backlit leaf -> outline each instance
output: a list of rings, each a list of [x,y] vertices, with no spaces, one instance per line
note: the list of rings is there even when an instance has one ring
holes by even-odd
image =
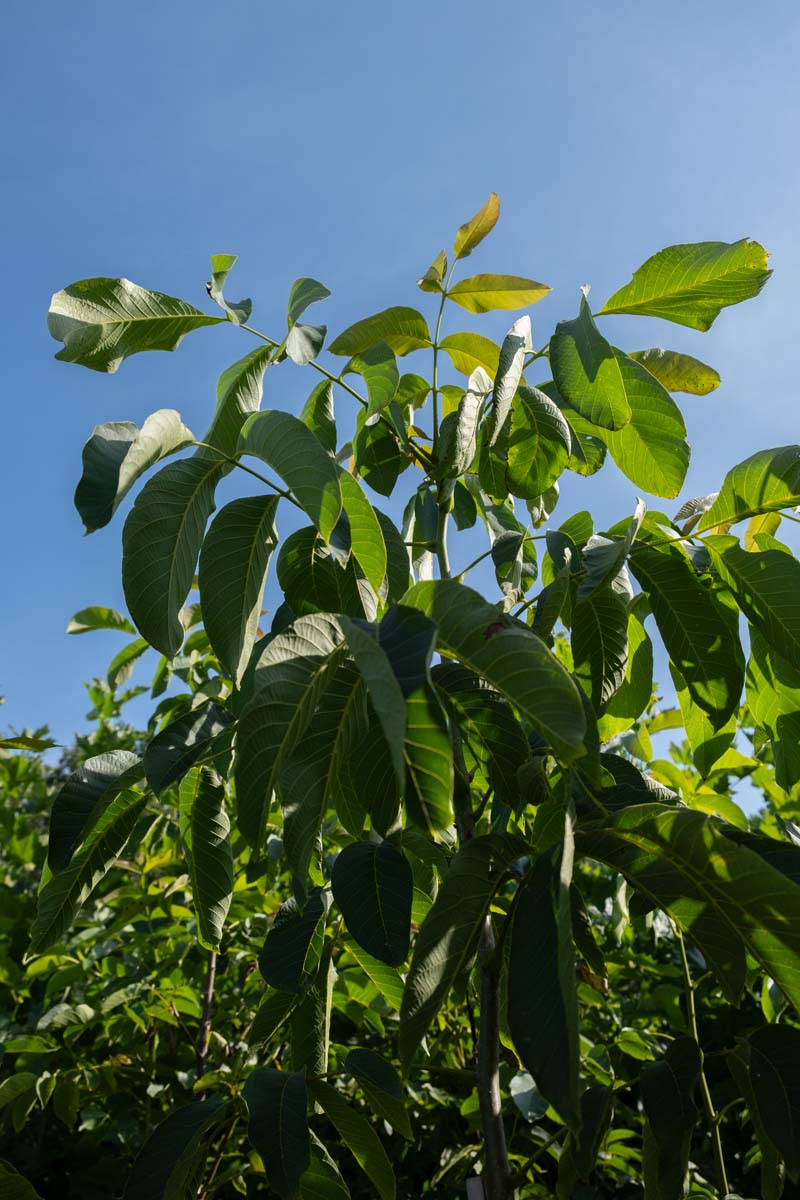
[[[716,370],[690,355],[662,349],[650,349],[630,352],[629,357],[645,366],[669,392],[681,392],[696,395],[706,395],[719,387],[721,380]]]
[[[454,243],[454,258],[461,259],[467,257],[491,231],[499,218],[500,204],[497,194],[493,191],[484,205],[464,224],[458,229]]]
[[[507,275],[481,274],[459,281],[448,290],[447,297],[471,313],[482,313],[500,309],[511,310],[528,307],[541,299],[551,291],[550,287],[532,280],[516,276]]]
[[[366,318],[349,327],[330,344],[329,351],[334,354],[351,356],[360,354],[381,342],[386,343],[396,355],[402,356],[413,350],[424,348],[431,345],[430,331],[424,317],[414,308],[395,306]]]

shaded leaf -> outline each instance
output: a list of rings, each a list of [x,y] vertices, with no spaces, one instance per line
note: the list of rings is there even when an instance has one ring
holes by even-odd
[[[159,732],[148,744],[143,757],[143,767],[149,785],[157,795],[180,779],[198,759],[205,757],[212,751],[217,738],[229,728],[232,722],[230,714],[214,702],[208,702],[184,713]]]
[[[344,1069],[354,1075],[373,1109],[407,1140],[412,1140],[411,1128],[404,1101],[402,1085],[397,1072],[383,1057],[369,1050],[357,1048],[349,1051],[345,1060]]]
[[[645,1116],[643,1172],[646,1200],[681,1200],[685,1193],[685,1179],[688,1168],[691,1141],[698,1115],[693,1096],[702,1068],[702,1053],[692,1037],[679,1037],[671,1043],[662,1059],[644,1064],[641,1071],[640,1083]]]
[[[211,256],[212,278],[206,285],[207,293],[226,313],[230,321],[237,325],[243,325],[249,318],[252,311],[252,303],[248,298],[237,302],[229,302],[224,297],[223,291],[227,278],[237,259],[238,255],[220,254],[215,254]]]
[[[324,379],[311,392],[300,414],[300,419],[316,436],[324,448],[330,453],[336,453],[337,433],[334,417],[333,394],[333,383]]]
[[[501,346],[490,410],[485,423],[485,433],[486,445],[490,447],[497,441],[509,413],[516,390],[521,378],[525,354],[531,350],[532,346],[530,317],[522,316],[512,325]]]
[[[174,1111],[161,1122],[147,1140],[136,1158],[125,1188],[124,1200],[172,1200],[192,1193],[199,1183],[206,1159],[208,1141],[231,1111],[229,1104],[219,1099],[208,1099],[187,1104]]]
[[[264,375],[267,367],[271,364],[273,352],[272,347],[261,347],[234,363],[220,375],[216,389],[216,406],[213,419],[202,440],[206,444],[197,448],[195,458],[208,458],[218,463],[220,455],[231,457],[236,454],[242,427],[248,416],[258,411],[262,400]]]
[[[225,792],[221,781],[214,771],[206,767],[191,769],[182,782],[179,791],[180,832],[186,848],[200,944],[211,950],[219,950],[225,920],[232,899],[233,873],[229,818],[225,808]]]
[[[556,387],[572,408],[592,424],[611,430],[621,430],[631,419],[632,414],[626,378],[622,370],[621,357],[600,333],[594,321],[583,289],[578,317],[572,320],[559,322],[550,342],[550,358]]]
[[[328,894],[317,888],[312,891],[301,910],[293,898],[285,902],[277,912],[258,958],[259,970],[267,983],[282,992],[297,993],[314,975],[320,958],[326,917],[330,901]]]
[[[320,1080],[311,1080],[309,1088],[312,1095],[333,1125],[343,1142],[351,1151],[362,1169],[371,1181],[382,1200],[396,1200],[396,1183],[393,1168],[384,1148],[377,1135],[369,1124],[334,1087]]]
[[[251,1143],[262,1158],[270,1186],[285,1200],[296,1200],[300,1193],[300,1181],[310,1162],[310,1139],[306,1114],[308,1105],[305,1073],[291,1073],[270,1068],[260,1068],[250,1073],[245,1082],[243,1094],[249,1115],[248,1136]]]
[[[399,966],[408,956],[410,933],[413,880],[411,869],[401,851],[386,841],[380,843],[358,842],[346,846],[336,857],[331,878],[334,899],[341,911],[350,934],[372,956],[391,966]]]
[[[351,359],[342,373],[354,372],[360,374],[367,385],[368,401],[366,416],[367,425],[375,424],[380,414],[393,400],[397,391],[400,377],[395,356],[391,348],[384,342],[377,342]]]
[[[75,851],[91,828],[94,821],[120,792],[141,781],[144,776],[143,766],[138,756],[129,750],[113,750],[86,760],[64,783],[55,798],[51,809],[48,839],[48,866],[55,874],[67,867]]]
[[[527,499],[535,499],[547,491],[563,472],[572,450],[572,441],[569,427],[558,407],[546,394],[535,388],[519,387],[513,403],[507,457],[508,464],[507,477],[509,488],[514,495]]]

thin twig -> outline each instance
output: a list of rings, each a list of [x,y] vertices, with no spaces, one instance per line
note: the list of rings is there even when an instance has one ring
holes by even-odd
[[[216,952],[212,950],[208,952],[208,958],[204,990],[200,1031],[196,1054],[196,1065],[198,1080],[204,1074],[210,1039],[212,1018],[211,1013],[214,995],[217,957]]]

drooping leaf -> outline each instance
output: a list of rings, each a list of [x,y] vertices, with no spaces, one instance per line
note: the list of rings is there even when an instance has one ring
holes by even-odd
[[[343,508],[337,468],[316,437],[299,419],[286,412],[272,410],[254,414],[243,424],[240,440],[241,453],[254,455],[272,467],[285,482],[324,538],[328,541]]]
[[[472,313],[482,313],[500,309],[511,310],[528,307],[541,299],[551,291],[550,287],[529,279],[508,275],[482,274],[460,280],[448,290],[447,297]]]
[[[761,1122],[770,1139],[785,1161],[787,1173],[795,1183],[800,1175],[800,1030],[785,1024],[764,1026],[748,1037],[750,1049],[749,1062],[751,1083]]]
[[[771,649],[759,631],[751,627],[750,634],[750,657],[747,664],[746,679],[747,702],[755,723],[767,732],[772,744],[775,774],[775,782],[789,792],[800,777],[800,670]]]
[[[124,1200],[170,1200],[189,1195],[197,1188],[205,1165],[208,1141],[213,1134],[231,1114],[231,1105],[220,1099],[213,1098],[184,1105],[173,1112],[160,1123],[144,1144],[133,1165],[124,1193]]]
[[[231,726],[232,718],[228,711],[210,701],[184,713],[159,732],[148,744],[143,757],[143,767],[149,785],[157,795],[181,778],[193,764],[213,751],[215,742]]]
[[[329,349],[332,354],[351,356],[360,354],[381,342],[386,343],[395,355],[402,356],[414,350],[424,348],[431,345],[430,331],[424,317],[415,309],[396,305],[355,323],[338,336],[330,345]]]
[[[670,671],[675,687],[694,764],[701,776],[707,777],[717,762],[733,742],[736,732],[736,715],[732,714],[724,725],[715,729],[714,723],[707,714],[694,700],[683,676],[674,663],[670,663]]]
[[[194,435],[183,423],[176,410],[162,409],[150,415],[139,430],[132,422],[113,422],[96,426],[82,451],[83,473],[75,493],[75,504],[88,534],[108,524],[121,501],[139,477],[155,463],[194,442]]]
[[[507,476],[509,488],[514,495],[527,499],[533,499],[546,492],[561,475],[572,451],[572,444],[569,426],[555,403],[544,393],[535,388],[520,387],[513,402],[507,456],[508,465]]]
[[[377,492],[385,496],[390,496],[399,476],[410,464],[410,459],[403,453],[397,438],[387,424],[382,422],[371,426],[364,424],[362,416],[362,422],[357,431],[353,444],[353,452],[356,469],[365,482]]]
[[[201,548],[198,573],[204,626],[214,652],[232,678],[235,685],[239,686],[251,654],[256,634],[269,560],[277,542],[274,520],[278,500],[276,496],[264,495],[236,499],[224,506],[213,520]]]
[[[340,485],[344,509],[349,522],[351,550],[371,585],[377,592],[380,588],[386,575],[387,555],[382,526],[374,509],[357,481],[346,470],[340,473]]]
[[[650,349],[630,352],[629,357],[645,366],[669,392],[681,392],[696,395],[706,395],[719,387],[721,380],[716,370],[690,355],[662,349]]]
[[[407,775],[406,790],[406,804],[410,819],[420,827],[430,832],[448,828],[452,823],[453,765],[451,744],[444,712],[432,685],[427,680],[406,697],[406,731],[404,749]]]
[[[620,810],[602,829],[581,831],[575,836],[579,851],[620,871],[632,885],[665,909],[693,942],[699,946],[731,1002],[736,1003],[746,976],[745,950],[757,960],[800,1012],[800,888],[750,849],[727,838],[704,813],[660,804],[640,804]]]
[[[790,445],[772,449],[760,450],[732,468],[725,477],[720,491],[709,508],[702,514],[698,528],[698,533],[722,525],[732,524],[759,514],[795,507],[800,503],[800,446]]]
[[[585,731],[585,716],[576,685],[540,639],[519,625],[503,620],[497,609],[471,589],[454,581],[431,581],[415,585],[404,597],[403,603],[421,609],[437,624],[437,645],[484,678],[522,714],[553,747],[554,752],[568,761],[582,753]]]
[[[211,256],[212,278],[206,285],[207,293],[226,313],[229,320],[236,325],[242,325],[248,320],[252,312],[252,303],[248,298],[237,302],[228,302],[224,296],[224,288],[227,278],[237,259],[238,255],[222,254],[215,254]]]
[[[501,346],[491,403],[492,407],[486,419],[485,428],[486,445],[490,447],[497,441],[510,411],[512,402],[521,378],[525,354],[532,349],[531,324],[529,316],[522,316],[512,325]]]
[[[85,901],[122,851],[144,811],[148,797],[130,788],[113,798],[93,823],[78,853],[74,855],[68,867],[47,881],[38,896],[37,914],[32,926],[29,953],[38,954],[60,939]]]
[[[328,380],[324,380],[313,389],[300,414],[300,419],[316,436],[325,449],[332,454],[336,452],[337,436],[333,403],[333,384]]]
[[[145,484],[126,520],[123,532],[123,552],[122,575],[127,606],[141,636],[168,658],[172,658],[181,647],[185,632],[179,614],[190,589],[207,520],[214,508],[214,492],[223,468],[213,461],[195,458],[166,465]]]
[[[692,1138],[698,1114],[693,1096],[702,1068],[702,1053],[692,1037],[680,1037],[671,1042],[663,1058],[655,1062],[644,1062],[640,1078],[641,1094],[646,1117],[643,1167],[646,1200],[683,1200]]]
[[[447,335],[440,343],[440,348],[448,354],[456,370],[469,377],[476,368],[483,367],[493,379],[498,370],[500,357],[500,347],[494,342],[482,335],[472,332],[462,332]]]
[[[656,253],[635,271],[631,281],[613,294],[601,309],[601,313],[627,313],[657,317],[703,331],[709,329],[723,307],[741,302],[758,295],[771,273],[767,268],[768,253],[758,243],[744,239],[734,243],[706,242],[670,246]]]
[[[375,1113],[384,1119],[407,1140],[412,1140],[411,1128],[403,1097],[402,1084],[396,1071],[384,1058],[370,1050],[358,1048],[349,1051],[345,1060],[344,1069],[355,1076]]]
[[[458,229],[454,243],[454,259],[461,259],[468,257],[493,228],[499,218],[500,204],[497,194],[493,191],[484,205],[464,224]]]
[[[510,865],[521,853],[521,843],[510,835],[490,834],[467,841],[454,858],[417,937],[403,996],[399,1041],[400,1059],[407,1070],[423,1036],[447,997],[456,979],[474,952],[482,925],[492,899]]]
[[[410,934],[413,881],[411,869],[402,852],[388,842],[364,842],[348,844],[336,857],[331,878],[334,899],[341,911],[350,934],[370,955],[391,966],[399,966],[408,956]]]
[[[302,366],[316,359],[322,349],[327,332],[327,326],[311,326],[298,323],[292,326],[286,338],[286,354],[296,364]]]
[[[781,1200],[785,1182],[785,1165],[763,1123],[753,1089],[750,1071],[750,1046],[746,1040],[741,1039],[734,1050],[727,1055],[727,1064],[734,1079],[747,1106],[756,1135],[761,1155],[761,1200]]]
[[[200,944],[210,950],[219,950],[225,919],[230,906],[233,888],[233,864],[230,834],[230,823],[226,809],[224,787],[214,771],[206,767],[192,768],[181,782],[179,793],[180,830],[187,853]]]
[[[125,750],[112,750],[86,760],[64,783],[56,796],[51,809],[48,842],[48,866],[55,874],[67,867],[75,851],[91,828],[94,821],[120,792],[140,782],[144,776],[142,763],[135,753]]]
[[[42,1200],[41,1196],[27,1179],[16,1171],[12,1165],[0,1159],[0,1190],[6,1200]]]
[[[571,644],[576,675],[598,715],[613,697],[624,682],[628,656],[627,626],[628,620],[626,599],[609,585],[605,585],[574,605],[572,616]]]
[[[112,691],[123,685],[129,678],[136,663],[150,647],[146,639],[140,638],[130,642],[119,651],[110,662],[107,671],[107,682]]]
[[[362,1169],[371,1181],[382,1200],[396,1200],[396,1181],[391,1163],[379,1138],[367,1120],[351,1106],[341,1093],[329,1084],[321,1080],[311,1080],[308,1089],[321,1107],[344,1143],[352,1153]]]
[[[243,1094],[249,1115],[248,1136],[251,1143],[262,1158],[270,1187],[284,1200],[295,1200],[300,1194],[300,1181],[310,1162],[310,1140],[307,1118],[308,1099],[304,1073],[292,1073],[271,1068],[260,1068],[251,1072],[245,1082]]]
[[[476,453],[478,425],[485,401],[492,390],[492,381],[484,369],[478,366],[470,375],[467,388],[456,409],[442,420],[439,433],[439,443],[437,468],[440,476],[446,479],[457,479],[471,465]]]
[[[638,543],[629,560],[633,572],[648,597],[659,631],[672,661],[682,674],[693,701],[710,716],[714,725],[722,729],[738,706],[743,684],[743,659],[735,617],[700,580],[679,550],[671,547],[654,548]]]
[[[67,634],[79,634],[100,629],[109,629],[132,634],[136,631],[130,622],[124,615],[113,609],[103,606],[90,606],[75,613],[68,623],[66,630]]]
[[[240,718],[237,734],[236,782],[237,788],[237,818],[240,829],[251,846],[258,848],[262,843],[268,813],[284,761],[303,735],[319,700],[343,657],[344,639],[339,621],[333,616],[316,614],[299,618],[266,646],[255,669],[253,695]]]
[[[539,1088],[576,1136],[581,1124],[578,1081],[579,1044],[574,953],[570,934],[571,924],[570,890],[574,855],[572,820],[566,817],[563,844],[539,857],[519,888],[514,909],[508,974],[508,1020],[515,1049]]]
[[[330,1022],[335,971],[331,959],[333,940],[329,938],[325,943],[316,976],[290,1014],[291,1062],[293,1071],[305,1070],[309,1075],[323,1075],[327,1072],[330,1037]]]
[[[270,989],[256,1011],[249,1037],[249,1044],[254,1045],[271,1040],[273,1036],[284,1023],[297,1003],[299,997],[294,993]]]
[[[198,447],[195,457],[218,462],[221,455],[231,457],[236,454],[242,427],[248,416],[258,411],[261,404],[265,371],[272,361],[273,351],[271,347],[261,347],[230,366],[220,375],[216,389],[216,409],[211,423],[202,440],[204,445]]]
[[[597,429],[596,433],[605,443],[617,467],[637,486],[654,495],[671,498],[680,492],[688,468],[690,453],[685,426],[680,410],[664,387],[640,364],[615,350],[632,416],[624,428],[614,431]]]
[[[311,1131],[311,1156],[309,1166],[302,1176],[301,1183],[301,1200],[350,1200],[351,1195],[350,1191],[333,1159],[315,1134]]]
[[[282,992],[297,993],[315,974],[322,950],[325,922],[330,899],[327,893],[317,888],[310,893],[301,911],[293,898],[283,904],[274,918],[259,956],[259,970],[267,983]]]
[[[26,1071],[21,1071],[9,1076],[0,1083],[0,1111],[15,1101],[21,1096],[34,1090],[38,1077],[32,1072]]]
[[[366,414],[366,425],[375,424],[381,413],[393,400],[397,391],[400,377],[395,356],[390,346],[383,342],[378,342],[351,358],[343,373],[354,372],[362,376],[367,387],[368,399]]]
[[[555,384],[559,392],[572,408],[592,424],[610,430],[620,430],[630,422],[632,413],[628,392],[628,382],[622,370],[622,358],[598,330],[591,313],[584,288],[578,317],[572,320],[559,322],[550,344],[550,356]]]
[[[710,552],[715,567],[732,592],[738,606],[751,623],[778,654],[792,662],[800,662],[800,562],[790,554],[778,549],[748,552],[742,549],[735,536],[715,535],[705,539],[704,544]]]
[[[343,572],[331,551],[312,525],[297,530],[282,541],[276,563],[276,574],[286,602],[294,615],[298,617],[320,612],[340,612],[347,608],[347,603],[343,596]]]
[[[497,799],[516,811],[523,801],[518,772],[529,756],[529,747],[521,726],[507,701],[496,691],[460,663],[442,662],[432,669],[433,680],[458,727],[463,741],[467,767],[471,770],[477,768]]]
[[[77,282],[53,295],[48,316],[48,328],[53,338],[65,344],[56,355],[57,359],[82,365],[98,371],[113,373],[127,356],[146,350],[175,350],[187,333],[199,327],[221,323],[224,318],[205,315],[182,300],[142,288],[126,279],[94,278]]]

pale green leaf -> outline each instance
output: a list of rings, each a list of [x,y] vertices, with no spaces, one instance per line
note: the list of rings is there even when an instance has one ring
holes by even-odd
[[[440,348],[448,354],[456,370],[469,377],[476,368],[483,367],[493,379],[498,370],[500,357],[500,347],[494,342],[480,334],[471,332],[449,334],[441,341]]]
[[[500,309],[511,310],[528,307],[541,299],[551,291],[550,287],[532,280],[517,276],[489,274],[481,274],[460,281],[448,290],[447,297],[472,313],[482,313]]]
[[[116,610],[103,606],[90,606],[75,613],[68,623],[66,630],[67,634],[77,634],[100,629],[108,629],[131,634],[135,632],[134,627],[127,618]]]
[[[458,229],[454,243],[454,258],[459,259],[467,258],[493,228],[498,220],[500,211],[500,202],[496,193],[492,192],[484,205],[465,223]]]
[[[767,267],[768,254],[758,243],[744,239],[734,243],[708,242],[674,245],[659,251],[635,271],[631,281],[614,293],[601,309],[601,313],[627,313],[658,317],[703,331],[708,330],[723,307],[741,302],[757,295],[771,274]]]

